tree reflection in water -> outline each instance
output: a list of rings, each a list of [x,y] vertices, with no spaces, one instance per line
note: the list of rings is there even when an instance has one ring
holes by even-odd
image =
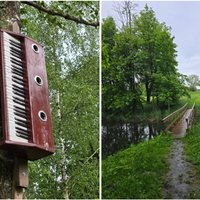
[[[115,153],[120,150],[127,148],[132,144],[136,144],[146,140],[149,140],[153,138],[158,135],[159,135],[161,129],[159,123],[153,123],[149,122],[145,123],[144,122],[140,123],[132,123],[134,122],[126,123],[123,122],[119,123],[106,123],[104,122],[102,129],[102,155],[103,159],[107,157],[109,155],[111,155]]]

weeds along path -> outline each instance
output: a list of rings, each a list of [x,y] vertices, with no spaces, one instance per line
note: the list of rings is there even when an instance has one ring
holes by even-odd
[[[179,139],[174,139],[169,159],[169,170],[166,179],[165,184],[165,188],[163,192],[164,198],[171,199],[187,199],[192,198],[193,194],[200,189],[199,185],[197,182],[194,168],[193,168],[192,164],[186,161],[186,157],[184,153],[184,146],[181,140]]]

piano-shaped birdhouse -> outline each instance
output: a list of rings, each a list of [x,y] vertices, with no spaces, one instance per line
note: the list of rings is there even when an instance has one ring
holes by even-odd
[[[13,153],[17,156],[30,160],[36,160],[51,154],[54,153],[55,148],[53,139],[50,108],[47,77],[45,65],[45,59],[43,46],[30,38],[20,34],[1,29],[0,32],[0,148]]]

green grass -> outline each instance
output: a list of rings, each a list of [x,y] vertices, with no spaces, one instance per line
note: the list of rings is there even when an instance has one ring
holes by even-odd
[[[184,139],[183,137],[183,141],[185,148],[185,152],[187,156],[187,160],[192,163],[196,171],[197,179],[200,184],[200,122],[197,122],[192,128],[188,134]],[[192,195],[192,198],[200,198],[200,191],[198,194],[194,192]]]
[[[189,98],[184,96],[184,97],[181,98],[180,102],[183,104],[188,103],[188,104],[190,108],[193,104],[195,102],[197,106],[200,106],[200,91],[195,91],[197,92],[192,92],[188,93],[190,94],[190,97]]]
[[[150,199],[163,198],[162,193],[164,185],[164,181],[166,174],[168,170],[168,164],[167,159],[169,155],[171,145],[173,140],[171,136],[166,134],[161,134],[161,135],[152,140],[141,143],[137,145],[134,145],[127,149],[123,151],[119,152],[112,156],[107,157],[106,159],[102,161],[102,195],[104,199]],[[179,107],[183,105],[188,102],[190,108],[195,101],[196,104],[197,114],[195,123],[187,136],[183,140],[188,158],[194,165],[197,171],[197,175],[200,182],[200,92],[190,92],[191,97],[189,98],[183,97],[180,102]],[[199,197],[199,194],[192,193],[192,198]],[[158,117],[161,113],[157,113]],[[149,114],[149,118],[153,115]]]
[[[191,99],[189,103],[192,104],[195,100],[196,106],[196,113],[194,123],[192,127],[189,131],[185,138],[183,138],[183,142],[185,146],[185,150],[187,157],[188,161],[189,161],[195,166],[197,178],[200,184],[200,92],[194,92],[192,93],[191,94]],[[197,195],[197,193],[193,193],[193,198],[197,198],[197,196],[200,197],[200,191]]]
[[[167,159],[170,149],[172,142],[172,138],[168,135],[162,134],[153,140],[144,142],[137,145],[132,146],[129,148],[114,155],[109,157],[102,161],[102,195],[104,199],[129,199],[162,198],[162,190],[164,181],[164,177],[168,169]]]

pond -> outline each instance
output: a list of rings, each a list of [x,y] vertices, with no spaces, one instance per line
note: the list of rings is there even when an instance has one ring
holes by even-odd
[[[137,123],[131,122],[127,123],[123,122],[113,123],[109,122],[103,122],[102,131],[102,157],[103,159],[107,157],[109,155],[111,155],[115,153],[120,150],[128,148],[130,145],[135,144],[142,142],[146,140],[149,140],[155,137],[160,134],[161,128],[160,123],[158,122],[141,122]]]

